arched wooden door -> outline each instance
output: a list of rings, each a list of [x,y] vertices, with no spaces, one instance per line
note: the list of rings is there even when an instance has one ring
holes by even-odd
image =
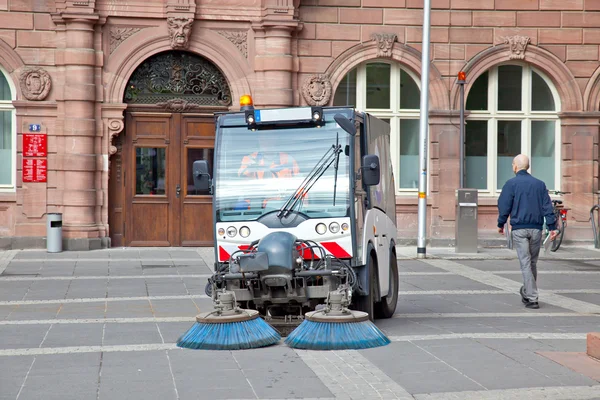
[[[112,242],[116,246],[201,246],[213,244],[212,197],[210,193],[196,191],[193,184],[192,167],[194,161],[204,159],[212,167],[215,135],[214,112],[226,110],[231,101],[227,84],[221,72],[212,64],[200,57],[182,52],[170,52],[158,54],[149,59],[134,72],[127,86],[125,101],[129,103],[125,120],[125,128],[119,139],[116,159],[120,167],[120,175],[110,187],[119,194],[110,196],[116,207],[111,207],[115,226],[110,225]],[[111,182],[114,173],[111,168]]]

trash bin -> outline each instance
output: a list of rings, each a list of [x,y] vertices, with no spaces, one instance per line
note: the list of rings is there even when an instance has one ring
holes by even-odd
[[[55,253],[62,252],[62,213],[47,213],[47,252],[51,253]]]
[[[457,196],[456,220],[455,241],[455,252],[460,253],[478,253],[478,193],[477,189],[457,189]]]

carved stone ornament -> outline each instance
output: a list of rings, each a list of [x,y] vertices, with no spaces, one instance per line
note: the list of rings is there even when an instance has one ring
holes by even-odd
[[[526,36],[520,36],[516,36],[506,37],[504,39],[504,43],[509,44],[510,52],[509,59],[512,60],[516,59],[521,60],[525,59],[525,54],[527,46],[530,42],[530,38]]]
[[[183,112],[193,110],[201,107],[197,104],[191,103],[183,99],[171,99],[165,102],[157,103],[156,105],[163,108],[167,111],[176,112]]]
[[[192,18],[178,17],[169,17],[167,20],[172,49],[187,49],[192,28],[193,20]]]
[[[239,31],[218,31],[219,34],[226,38],[236,46],[242,55],[246,58],[248,57],[247,50],[247,32]]]
[[[51,79],[49,74],[42,68],[30,68],[23,71],[20,76],[20,84],[23,95],[27,100],[35,100],[39,101],[45,99],[50,91],[51,87]]]
[[[110,28],[110,54],[112,54],[117,47],[123,42],[131,36],[143,29],[142,28],[122,27],[118,27],[114,26]]]
[[[328,76],[326,75],[319,74],[317,75],[312,75],[306,79],[302,87],[302,94],[307,103],[312,106],[323,106],[329,103],[332,92],[332,86]]]
[[[121,131],[122,131],[124,127],[124,123],[122,119],[108,119],[109,139],[109,155],[114,155],[117,151],[117,147],[113,143],[113,139],[118,136]]]
[[[392,55],[392,50],[394,43],[397,39],[397,35],[392,33],[374,33],[372,36],[372,40],[377,41],[377,57],[381,57],[390,58]]]

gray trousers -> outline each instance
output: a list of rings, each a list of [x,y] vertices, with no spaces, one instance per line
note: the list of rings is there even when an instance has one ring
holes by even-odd
[[[516,249],[520,264],[523,277],[524,289],[524,293],[527,300],[534,302],[538,302],[537,275],[537,263],[542,241],[542,231],[537,229],[518,229],[512,231],[513,241],[513,245]]]

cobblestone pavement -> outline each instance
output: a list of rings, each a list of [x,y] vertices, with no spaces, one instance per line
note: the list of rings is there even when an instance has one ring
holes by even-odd
[[[34,250],[0,252],[0,399],[292,399],[408,399],[431,400],[454,399],[600,399],[600,365],[584,356],[587,332],[600,331],[600,251],[589,248],[565,248],[543,257],[539,264],[540,310],[528,310],[522,306],[518,292],[522,276],[512,251],[483,249],[475,255],[454,254],[451,249],[428,249],[429,258],[422,260],[413,259],[414,248],[399,248],[400,295],[396,316],[376,323],[393,342],[387,346],[370,350],[321,352],[293,350],[282,343],[267,348],[242,351],[199,351],[178,349],[174,344],[178,337],[192,326],[196,313],[213,309],[204,289],[213,260],[212,248],[120,249],[52,254]],[[559,363],[561,353],[581,362]]]

